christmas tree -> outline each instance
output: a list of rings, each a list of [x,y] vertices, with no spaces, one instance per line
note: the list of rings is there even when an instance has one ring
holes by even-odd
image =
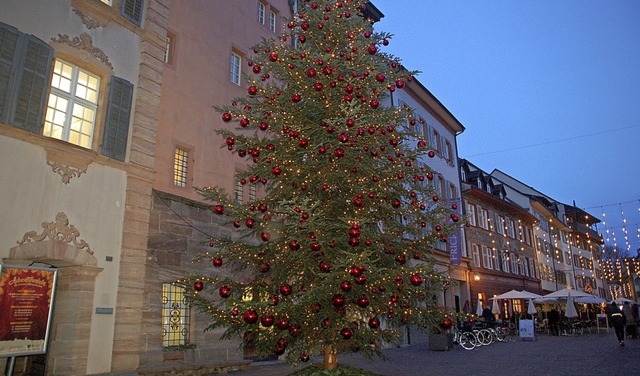
[[[392,35],[374,30],[371,21],[364,17],[365,1],[299,1],[299,10],[278,40],[264,40],[255,47],[249,65],[247,94],[218,109],[227,127],[218,131],[226,141],[223,147],[249,161],[248,169],[236,177],[242,185],[256,185],[262,193],[253,202],[238,202],[217,186],[199,190],[212,203],[210,208],[234,230],[231,237],[211,239],[211,248],[197,260],[213,263],[209,274],[188,276],[180,282],[187,288],[193,305],[211,317],[211,328],[226,327],[225,338],[242,338],[262,355],[286,353],[289,362],[307,361],[314,354],[324,354],[326,368],[335,368],[338,352],[357,349],[368,356],[380,355],[380,344],[399,338],[399,328],[412,324],[425,328],[438,325],[440,318],[432,296],[441,290],[447,276],[435,273],[429,253],[436,242],[446,242],[446,234],[458,219],[453,208],[437,197],[432,182],[434,173],[426,165],[433,154],[409,108],[393,108],[387,98],[410,82],[414,73],[406,71],[395,57],[381,51]]]

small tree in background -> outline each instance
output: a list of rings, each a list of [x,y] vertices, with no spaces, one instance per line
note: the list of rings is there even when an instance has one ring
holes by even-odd
[[[424,328],[437,325],[433,296],[441,291],[445,277],[435,272],[429,255],[433,243],[446,241],[446,233],[458,219],[452,208],[439,199],[433,188],[433,174],[424,162],[433,155],[410,109],[382,105],[391,92],[402,89],[413,74],[402,69],[399,60],[379,50],[389,42],[390,34],[373,31],[371,22],[363,17],[364,3],[358,0],[332,1],[300,1],[300,9],[279,40],[265,40],[256,46],[249,62],[248,95],[235,99],[231,105],[219,108],[223,121],[235,126],[217,131],[227,140],[224,147],[251,162],[247,170],[236,177],[241,184],[262,186],[265,194],[251,202],[236,202],[223,190],[215,187],[199,190],[216,214],[226,218],[234,236],[211,239],[212,248],[198,259],[214,264],[209,274],[188,276],[180,282],[186,286],[195,307],[211,316],[211,328],[226,327],[225,338],[242,338],[262,355],[287,353],[288,362],[308,361],[310,355],[324,353],[326,368],[335,368],[339,351],[358,349],[368,356],[379,354],[380,343],[399,338],[399,328],[412,323]],[[228,268],[227,274],[215,268]]]

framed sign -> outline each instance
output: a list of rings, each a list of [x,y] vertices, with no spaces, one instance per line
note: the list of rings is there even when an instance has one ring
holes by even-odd
[[[0,357],[11,357],[41,354],[46,353],[49,336],[57,275],[57,269],[4,265],[0,265]]]

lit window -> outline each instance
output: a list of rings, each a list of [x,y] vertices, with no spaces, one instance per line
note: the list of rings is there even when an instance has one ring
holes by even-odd
[[[472,252],[473,262],[474,266],[479,267],[481,266],[480,256],[480,252],[479,247],[477,244],[472,244]]]
[[[188,152],[185,150],[176,147],[174,157],[174,184],[179,187],[187,187],[187,178],[188,156]]]
[[[483,264],[484,268],[491,269],[493,269],[493,261],[491,251],[488,247],[484,246],[482,246],[482,250]]]
[[[240,204],[244,203],[243,202],[244,197],[243,194],[243,186],[241,182],[240,181],[236,181],[234,193],[235,197],[235,200]]]
[[[232,53],[231,55],[230,68],[230,78],[231,82],[237,85],[240,85],[241,59],[240,55],[236,54],[237,53]]]
[[[110,6],[112,5],[112,0],[101,0],[101,2]]]
[[[189,338],[190,310],[186,298],[184,288],[168,283],[164,283],[162,294],[162,337],[163,347],[178,346],[189,345]]]
[[[266,5],[261,2],[259,2],[258,7],[258,20],[260,24],[264,25],[265,23],[265,12],[266,14],[265,6]]]
[[[273,32],[275,33],[276,31],[276,13],[273,11],[270,12],[269,25],[269,29]]]
[[[43,135],[66,141],[87,148],[91,148],[95,124],[100,78],[62,60],[56,60],[51,82],[51,88],[45,118]]]

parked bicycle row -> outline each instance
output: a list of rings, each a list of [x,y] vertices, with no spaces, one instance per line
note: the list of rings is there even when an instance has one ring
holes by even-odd
[[[489,325],[483,322],[473,322],[465,321],[454,326],[454,343],[459,345],[466,350],[472,350],[478,347],[491,345],[492,343],[509,341],[518,336],[517,329],[514,324],[510,322],[502,323],[493,323],[493,325]]]

